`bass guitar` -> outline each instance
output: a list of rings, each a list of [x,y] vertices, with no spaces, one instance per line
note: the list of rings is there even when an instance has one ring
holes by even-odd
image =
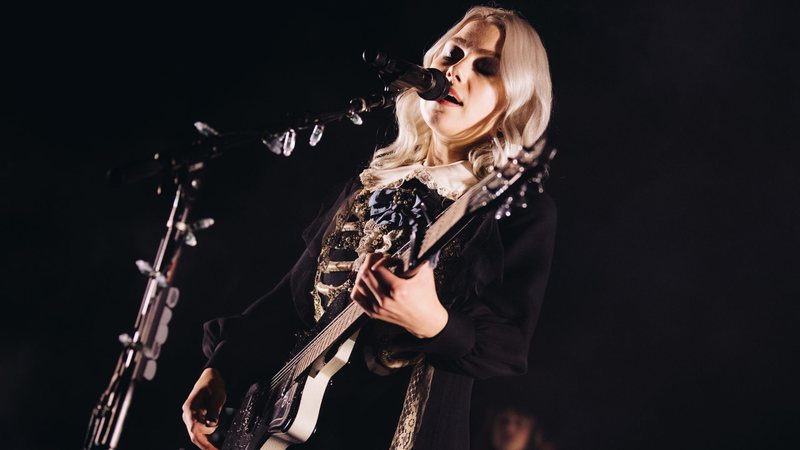
[[[292,445],[306,442],[314,432],[326,390],[332,377],[346,364],[353,350],[360,329],[369,318],[355,301],[350,303],[328,320],[323,320],[296,349],[287,363],[267,382],[257,383],[251,386],[235,415],[223,443],[222,450],[283,450]],[[534,186],[539,193],[543,192],[543,184],[548,174],[549,163],[555,155],[555,149],[545,149],[544,139],[530,148],[523,148],[503,166],[479,181],[449,206],[424,230],[414,230],[408,242],[393,256],[403,262],[404,270],[411,270],[425,260],[433,257],[476,216],[485,211],[495,209],[495,219],[509,216],[513,207],[523,207],[529,186]]]

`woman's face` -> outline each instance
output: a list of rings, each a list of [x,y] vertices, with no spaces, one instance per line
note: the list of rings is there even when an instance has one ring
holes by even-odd
[[[491,130],[494,120],[488,121],[498,107],[503,95],[502,82],[499,75],[502,38],[500,30],[494,25],[479,21],[475,21],[468,24],[446,42],[440,53],[434,56],[432,66],[444,72],[452,85],[451,96],[437,102],[420,99],[422,118],[439,138],[446,141],[471,140],[477,139]]]

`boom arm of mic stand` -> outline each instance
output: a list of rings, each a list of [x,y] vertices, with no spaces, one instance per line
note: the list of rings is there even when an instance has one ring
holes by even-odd
[[[261,134],[257,132],[235,132],[220,134],[215,132],[211,133],[200,131],[203,135],[195,141],[187,145],[154,154],[150,159],[131,162],[112,169],[107,172],[107,179],[112,186],[119,186],[133,183],[155,177],[162,177],[170,180],[184,172],[193,172],[201,168],[205,162],[221,156],[231,149],[258,142]],[[197,122],[195,126],[200,130],[211,129],[201,122]]]
[[[396,86],[387,86],[386,91],[364,97],[353,98],[344,109],[303,116],[299,119],[291,120],[288,126],[274,127],[283,130],[278,132],[269,131],[257,132],[237,132],[219,133],[202,122],[196,122],[195,126],[202,137],[189,145],[165,152],[156,153],[152,158],[133,162],[112,169],[107,172],[108,182],[115,187],[157,177],[172,179],[177,175],[186,171],[192,172],[202,167],[205,162],[223,155],[228,150],[260,141],[276,154],[290,155],[294,147],[294,138],[298,130],[313,129],[309,142],[313,147],[321,138],[326,124],[347,119],[358,125],[362,123],[360,115],[373,110],[391,107],[395,104]]]
[[[366,97],[357,97],[351,100],[344,109],[304,116],[298,120],[292,120],[287,127],[281,127],[283,131],[276,132],[266,131],[261,136],[262,143],[274,153],[279,155],[290,156],[294,148],[297,131],[302,130],[312,129],[309,141],[310,146],[315,146],[321,138],[325,127],[328,123],[340,121],[347,119],[359,126],[363,123],[360,114],[374,110],[393,106],[395,102],[395,92],[388,89],[386,91]]]

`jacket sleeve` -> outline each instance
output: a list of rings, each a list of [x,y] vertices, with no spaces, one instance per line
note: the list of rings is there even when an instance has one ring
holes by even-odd
[[[352,179],[333,202],[330,197],[324,202],[316,218],[302,233],[306,248],[292,268],[277,284],[273,289],[253,303],[241,314],[213,319],[204,324],[203,351],[208,360],[203,368],[214,368],[221,373],[229,391],[238,392],[257,379],[270,375],[279,369],[297,339],[297,333],[309,326],[309,307],[306,295],[311,286],[321,243],[333,216],[355,187],[355,183]]]
[[[487,219],[493,229],[488,239],[480,242],[478,252],[483,253],[483,259],[479,258],[471,267],[473,279],[488,278],[485,283],[479,283],[467,293],[461,307],[449,311],[448,321],[444,329],[432,338],[420,340],[416,350],[424,352],[434,367],[482,379],[494,376],[526,373],[529,345],[538,317],[549,274],[554,244],[556,221],[555,204],[547,194],[541,194],[530,199],[528,208],[517,211],[510,218],[499,221]]]
[[[271,291],[254,302],[241,314],[213,319],[204,324],[203,351],[208,360],[203,368],[214,368],[221,373],[229,391],[238,392],[256,379],[277,371],[281,362],[291,348],[293,332],[301,329],[301,323],[294,307],[290,288],[291,270],[278,283]],[[303,263],[308,256],[305,251],[293,270]]]

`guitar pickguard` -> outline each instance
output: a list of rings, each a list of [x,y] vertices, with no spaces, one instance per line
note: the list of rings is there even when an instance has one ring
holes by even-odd
[[[277,387],[274,392],[269,392],[269,386],[261,383],[252,385],[226,436],[222,450],[282,450],[293,444],[305,443],[315,431],[324,395],[331,379],[349,360],[359,333],[357,330],[339,346],[335,354],[326,361],[322,356],[311,367],[309,371],[290,384]]]

